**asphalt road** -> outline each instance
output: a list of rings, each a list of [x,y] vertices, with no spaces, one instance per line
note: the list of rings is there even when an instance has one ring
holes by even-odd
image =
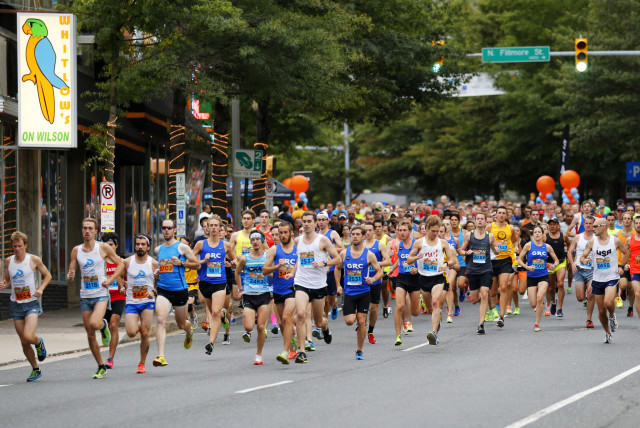
[[[464,301],[461,315],[451,324],[443,324],[439,346],[425,345],[430,318],[422,315],[414,320],[415,333],[403,337],[403,346],[394,347],[393,319],[380,317],[375,331],[378,344],[364,344],[365,361],[354,360],[356,336],[353,327],[345,326],[341,316],[332,322],[333,344],[316,343],[317,352],[308,352],[308,365],[283,365],[274,359],[282,346],[281,335],[269,335],[264,349],[264,366],[252,366],[256,343],[243,343],[241,325],[232,326],[232,345],[217,345],[210,357],[203,352],[208,336],[198,332],[191,350],[183,349],[183,333],[168,337],[166,357],[170,365],[156,369],[150,364],[156,353],[156,343],[152,340],[146,375],[135,375],[139,349],[137,342],[117,349],[116,365],[103,380],[90,379],[96,368],[92,356],[83,354],[54,358],[42,365],[43,377],[35,383],[25,383],[29,368],[18,365],[0,369],[0,417],[3,426],[125,426],[173,426],[177,424],[208,423],[214,426],[343,426],[366,427],[471,426],[475,427],[528,426],[637,426],[640,396],[640,370],[606,387],[601,384],[634,367],[639,370],[640,319],[626,317],[626,307],[619,311],[619,328],[612,344],[603,344],[604,332],[597,322],[595,330],[584,329],[586,310],[568,294],[564,318],[543,317],[539,334],[533,331],[534,313],[523,300],[521,316],[507,318],[504,329],[488,323],[486,336],[476,336],[477,307]],[[603,388],[575,399],[576,395],[599,385]],[[544,409],[548,411],[538,419],[524,419]],[[239,392],[263,386],[268,387],[243,393]]]

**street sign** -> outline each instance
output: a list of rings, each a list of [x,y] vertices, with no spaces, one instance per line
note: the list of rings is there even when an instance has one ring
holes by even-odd
[[[509,47],[487,48],[482,48],[482,57],[483,63],[502,63],[525,62],[548,62],[550,59],[550,48],[547,46],[538,46],[534,47]]]
[[[187,198],[186,197],[186,174],[184,173],[177,173],[176,176],[176,199],[178,200]]]
[[[233,176],[240,178],[246,178],[257,179],[261,177],[262,173],[262,150],[236,150],[233,154]]]
[[[100,187],[101,205],[109,205],[114,206],[116,205],[115,200],[115,184],[111,182],[101,182]]]
[[[265,186],[265,197],[273,199],[274,194],[276,185],[274,181],[270,179],[266,181]]]
[[[626,162],[626,181],[629,183],[640,183],[640,162]]]
[[[108,232],[115,232],[115,206],[107,205],[102,205],[101,208],[100,224],[101,228],[101,233]]]
[[[626,186],[626,198],[629,199],[640,199],[640,186]]]
[[[176,216],[177,236],[182,237],[186,235],[186,203],[184,199],[182,200],[178,200],[176,204]]]

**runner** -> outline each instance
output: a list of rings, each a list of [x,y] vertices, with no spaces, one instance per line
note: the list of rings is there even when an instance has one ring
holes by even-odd
[[[383,307],[383,317],[388,319],[388,315],[392,312],[390,305],[389,277],[391,261],[389,260],[387,265],[383,267],[384,274],[382,279],[381,288]],[[377,219],[373,221],[374,227],[374,239],[380,242],[380,244],[386,248],[390,237],[384,232],[384,221],[381,219]],[[388,209],[384,207],[383,213],[388,213]]]
[[[175,318],[178,328],[184,330],[186,335],[184,342],[185,349],[189,349],[193,342],[193,328],[187,317],[188,287],[184,274],[185,267],[195,269],[199,268],[200,264],[189,246],[178,242],[175,238],[175,224],[173,220],[167,219],[162,222],[162,231],[164,243],[156,247],[155,251],[158,257],[159,269],[154,272],[159,278],[157,285],[156,312],[157,317],[156,336],[159,355],[153,361],[153,365],[157,367],[163,367],[168,364],[165,358],[166,320],[173,305]]]
[[[266,259],[266,253],[264,248],[265,236],[261,231],[255,230],[250,235],[252,249],[250,253],[239,257],[235,275],[236,283],[242,283],[244,304],[243,315],[243,321],[245,332],[242,339],[246,342],[251,342],[251,334],[256,324],[256,313],[257,315],[257,350],[253,365],[263,365],[262,351],[266,337],[266,324],[269,314],[269,304],[272,298],[272,289],[263,270]]]
[[[372,229],[366,231],[360,226],[354,226],[351,231],[352,245],[347,249],[341,252],[340,257],[344,267],[344,291],[345,299],[343,309],[343,314],[346,325],[351,326],[357,321],[357,347],[355,355],[356,360],[363,360],[363,346],[365,338],[365,328],[367,321],[367,313],[372,305],[370,299],[375,283],[380,284],[383,272],[376,256],[372,250],[367,248],[363,240],[363,233],[373,236],[373,224],[365,222],[365,227]],[[369,332],[369,343],[376,343],[371,341],[373,334]],[[378,248],[385,248],[379,246],[379,241],[374,241]],[[339,280],[339,272],[334,274]]]
[[[592,317],[595,300],[591,292],[591,285],[593,274],[593,264],[591,258],[586,259],[586,263],[581,263],[580,258],[588,243],[593,240],[593,227],[595,219],[590,215],[584,218],[584,232],[576,236],[573,240],[567,254],[567,258],[573,274],[576,297],[579,302],[584,302],[586,299],[587,315],[586,328],[594,328]]]
[[[438,334],[442,317],[441,307],[444,302],[449,285],[445,276],[449,265],[444,261],[446,253],[448,260],[452,261],[453,269],[459,269],[456,255],[453,249],[446,240],[438,237],[442,221],[437,215],[430,215],[425,222],[427,235],[414,243],[407,259],[408,263],[417,263],[421,293],[426,301],[431,301],[432,315],[431,313],[432,330],[426,335],[430,345],[438,345]]]
[[[373,332],[377,322],[378,314],[378,307],[380,302],[382,287],[382,277],[370,283],[369,278],[375,276],[374,266],[369,264],[369,271],[366,275],[366,283],[370,284],[370,292],[369,323],[367,335],[368,342],[375,345],[376,341]],[[386,246],[374,237],[374,223],[365,223],[363,228],[365,235],[364,247],[372,253],[381,267],[389,266],[391,264]],[[355,321],[355,317],[353,322],[347,325],[352,325]],[[366,314],[365,319],[366,322]]]
[[[109,344],[109,356],[104,364],[108,369],[112,369],[115,365],[113,359],[115,355],[116,349],[119,343],[119,332],[118,328],[125,305],[125,298],[123,291],[124,282],[121,273],[114,282],[109,286],[110,302],[111,308],[106,310],[105,317],[109,324],[108,328],[111,336]],[[117,234],[113,232],[102,233],[101,241],[109,246],[117,253],[119,239]],[[116,272],[117,265],[110,263],[106,263],[106,275],[111,276]]]
[[[511,291],[509,285],[509,280],[510,276],[514,271],[515,260],[513,246],[513,239],[510,226],[506,221],[507,215],[506,207],[498,206],[496,213],[496,221],[492,223],[490,231],[495,237],[499,251],[496,255],[496,259],[492,263],[494,275],[497,277],[500,297],[499,304],[499,317],[496,324],[500,327],[504,327],[504,317],[506,309],[511,300]]]
[[[548,270],[549,278],[549,285],[547,289],[547,304],[550,304],[549,313],[558,317],[563,317],[563,303],[565,295],[564,281],[566,270],[566,257],[565,244],[568,249],[571,244],[566,236],[560,232],[559,220],[555,218],[551,218],[548,222],[549,228],[549,232],[546,236],[545,242],[550,246],[560,262],[552,269],[549,262]],[[556,299],[556,291],[557,293],[557,302]]]
[[[327,293],[326,304],[324,310],[326,318],[331,311],[331,319],[333,320],[337,319],[337,286],[334,273],[335,266],[331,266],[327,271]],[[320,212],[317,216],[318,233],[322,234],[330,240],[336,249],[336,253],[340,253],[345,248],[339,235],[336,231],[329,228],[329,218],[327,212]],[[321,337],[319,329],[313,332],[314,337],[320,339]]]
[[[629,296],[634,293],[635,297],[636,310],[640,318],[640,217],[633,218],[634,231],[630,238],[628,239],[626,244],[630,251],[630,256],[627,264],[624,269],[630,271],[631,278],[632,294],[630,291]],[[631,306],[631,298],[630,300],[630,311],[633,315],[633,309]]]
[[[581,234],[586,231],[585,221],[587,217],[591,216],[592,204],[586,200],[581,203],[581,212],[575,214],[573,219],[569,227],[569,231],[577,234]]]
[[[271,230],[272,228],[270,224],[270,212],[266,209],[262,209],[259,214],[259,223],[256,227],[256,229],[262,232],[265,236],[265,241],[269,248],[273,247],[275,245],[273,237]]]
[[[311,302],[313,316],[317,327],[321,328],[325,343],[329,344],[333,340],[324,315],[324,300],[327,293],[327,267],[338,266],[341,262],[338,252],[329,238],[315,232],[317,217],[315,212],[307,211],[302,215],[303,229],[303,234],[299,239],[297,246],[298,260],[293,272],[287,275],[286,279],[294,278],[295,290],[297,335],[300,341],[307,336],[305,321],[308,303]],[[305,351],[299,351],[295,363],[306,363],[307,359]]]
[[[270,248],[267,254],[265,265],[263,269],[264,275],[273,274],[273,300],[276,306],[278,316],[281,321],[280,329],[282,333],[284,345],[284,349],[282,353],[278,354],[276,358],[283,364],[289,364],[289,360],[297,357],[294,344],[297,344],[297,338],[293,343],[293,317],[295,309],[295,300],[294,281],[292,277],[287,279],[287,275],[291,273],[297,262],[297,247],[293,240],[293,232],[292,227],[289,222],[284,222],[278,227],[280,242],[274,247]]]
[[[234,254],[231,244],[220,239],[222,222],[218,215],[213,214],[209,218],[208,224],[209,236],[206,240],[200,241],[195,245],[193,252],[194,256],[199,257],[199,268],[198,272],[199,282],[199,289],[204,298],[205,305],[209,308],[210,320],[209,342],[205,346],[206,355],[211,355],[221,325],[227,330],[229,325],[225,303],[226,297],[232,291],[227,287],[226,264],[226,259],[234,260]]]
[[[527,270],[527,291],[531,307],[536,311],[536,321],[534,325],[534,332],[540,332],[540,322],[542,315],[545,297],[549,283],[548,262],[548,258],[552,258],[553,262],[550,267],[553,270],[560,263],[552,246],[543,242],[544,234],[543,228],[539,226],[535,226],[533,230],[533,236],[532,241],[528,242],[522,249],[518,258],[518,265]]]
[[[110,334],[107,321],[104,317],[109,304],[108,286],[117,279],[116,275],[106,278],[106,263],[109,262],[117,265],[117,270],[122,266],[122,262],[111,247],[107,244],[96,242],[95,237],[98,230],[98,222],[92,218],[85,218],[82,223],[83,244],[74,247],[71,253],[67,277],[68,281],[74,281],[76,269],[80,267],[81,277],[81,286],[80,293],[83,324],[87,335],[89,347],[98,365],[98,369],[93,376],[94,379],[102,379],[106,373],[107,368],[104,364],[100,352],[100,348],[95,337],[95,332],[100,330],[103,345],[108,346],[110,342]]]
[[[193,328],[196,329],[198,326],[198,319],[196,309],[196,305],[199,305],[200,300],[199,281],[197,269],[185,268],[185,277],[188,287],[188,293],[189,297],[188,302],[188,309],[189,319]],[[180,243],[187,245],[191,248],[191,241],[189,237],[185,236],[180,238]],[[207,326],[204,330],[208,331],[208,308],[205,308],[206,316],[205,322]],[[203,230],[208,227],[206,221]]]
[[[467,274],[469,282],[470,293],[469,298],[473,304],[480,302],[479,313],[479,324],[477,330],[477,334],[485,334],[484,321],[488,306],[489,291],[492,285],[493,279],[493,269],[489,253],[490,249],[495,255],[500,252],[496,244],[495,235],[486,233],[486,214],[482,212],[476,213],[474,232],[469,234],[469,239],[465,241],[459,250],[459,254],[466,256]]]
[[[465,257],[461,255],[457,254],[458,262],[460,269],[457,275],[457,282],[451,284],[455,299],[456,289],[456,284],[459,291],[458,299],[461,304],[464,301],[466,296],[466,290],[468,286],[468,281],[466,268]],[[468,237],[460,227],[460,221],[459,214],[453,213],[450,217],[451,226],[450,237],[455,243],[456,250],[460,248],[464,242]],[[453,316],[459,316],[460,312],[460,308],[456,305]]]
[[[516,271],[512,276],[512,295],[515,308],[512,310],[514,315],[520,315],[519,299],[519,295],[524,295],[526,289],[527,273],[526,269],[518,265]],[[526,243],[530,241],[528,232],[515,222],[512,226],[512,232],[517,242],[514,243],[514,252],[517,259],[522,251],[522,249]]]
[[[594,223],[596,237],[588,243],[580,258],[580,263],[585,264],[592,251],[595,262],[595,268],[593,272],[592,291],[598,306],[599,318],[605,332],[605,343],[612,343],[612,333],[616,331],[618,326],[615,314],[615,297],[620,276],[625,270],[616,264],[616,249],[622,253],[622,267],[629,259],[629,250],[620,239],[607,233],[605,219],[599,218]]]
[[[627,317],[633,317],[633,305],[635,301],[635,294],[632,289],[630,271],[625,264],[622,264],[622,252],[618,250],[618,265],[624,267],[624,272],[620,278],[620,293],[626,298],[628,295],[629,305],[627,313]],[[632,225],[633,223],[633,218],[631,214],[625,212],[622,216],[622,229],[616,229],[616,235],[626,246],[628,240],[634,232]],[[616,304],[619,308],[623,306],[622,300],[626,300],[620,297],[616,297]]]
[[[135,254],[129,257],[123,261],[123,268],[127,274],[126,291],[125,324],[127,334],[131,339],[139,333],[141,338],[140,349],[140,359],[136,373],[141,374],[146,373],[146,359],[149,349],[149,334],[153,318],[153,312],[155,308],[155,298],[157,293],[154,287],[154,273],[158,268],[158,262],[147,254],[151,247],[150,239],[145,235],[141,234],[135,237]],[[124,285],[121,289],[125,289]]]
[[[28,239],[24,233],[16,231],[11,236],[13,255],[5,259],[4,272],[4,281],[0,282],[0,290],[11,286],[11,294],[9,300],[9,310],[14,323],[15,329],[20,339],[23,352],[32,368],[26,382],[34,382],[43,375],[38,363],[44,361],[47,355],[46,349],[42,337],[35,335],[38,323],[38,318],[42,313],[42,308],[39,300],[52,278],[50,273],[39,257],[26,252]],[[42,275],[42,281],[38,287],[38,272]],[[31,345],[35,346],[36,352],[35,354]]]
[[[445,252],[445,262],[447,265],[447,269],[444,274],[446,282],[445,286],[446,292],[447,314],[446,323],[453,323],[453,317],[455,313],[460,313],[460,309],[458,303],[458,297],[456,289],[457,279],[457,270],[453,269],[454,264],[453,262],[449,263],[449,260]],[[440,227],[438,237],[445,240],[449,245],[453,251],[456,261],[457,259],[457,249],[459,244],[453,237],[451,233],[451,214],[448,214],[450,218],[442,220],[442,224]],[[460,268],[458,262],[458,269]]]

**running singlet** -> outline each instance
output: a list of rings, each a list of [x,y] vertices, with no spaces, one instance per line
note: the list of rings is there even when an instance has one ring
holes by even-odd
[[[17,263],[14,255],[9,258],[9,265],[8,269],[10,277],[11,289],[10,299],[12,302],[23,303],[29,303],[38,299],[33,295],[37,289],[36,280],[36,272],[30,266],[30,261],[31,255],[27,253],[24,259],[21,263]]]
[[[375,256],[378,262],[382,262],[382,257],[379,246],[380,246],[380,241],[376,240],[373,245],[372,247],[368,248],[368,250],[372,252]],[[369,272],[368,276],[375,276],[376,272],[373,266],[369,266]],[[371,285],[381,284],[382,280],[382,279],[379,280],[370,284]]]
[[[496,244],[498,248],[499,252],[496,256],[497,259],[500,260],[508,258],[513,257],[513,249],[511,233],[511,229],[508,223],[502,228],[498,227],[497,223],[492,223],[490,232],[495,236],[496,240]]]
[[[263,272],[263,268],[266,260],[266,252],[265,252],[258,258],[252,258],[249,254],[245,256],[246,260],[243,272],[244,273],[243,282],[244,294],[259,294],[271,292],[272,288]]]
[[[276,247],[276,253],[273,261],[274,265],[278,265],[282,259],[284,260],[285,266],[281,268],[276,269],[273,274],[273,292],[279,294],[285,294],[289,293],[294,284],[294,278],[289,279],[285,279],[285,276],[292,271],[297,261],[297,246],[294,244],[292,253],[286,253],[280,243]]]
[[[148,256],[146,261],[141,264],[137,263],[134,255],[130,260],[129,267],[127,270],[126,304],[137,304],[153,302],[156,299],[148,297],[148,292],[153,292],[154,288],[154,278],[152,264],[152,258]]]
[[[558,238],[552,238],[548,233],[546,236],[546,244],[549,244],[558,258],[559,264],[563,263],[566,259],[566,253],[565,248],[564,237],[561,232]],[[552,258],[548,256],[547,261],[547,269],[549,273],[554,273],[553,262]]]
[[[327,286],[327,267],[321,266],[314,268],[313,265],[314,260],[322,265],[322,263],[328,261],[328,255],[324,252],[320,250],[320,242],[323,234],[316,234],[316,237],[311,244],[304,243],[304,235],[301,236],[297,245],[297,255],[298,257],[294,283],[309,289],[320,289]]]
[[[489,273],[490,275],[493,271],[491,260],[489,255],[490,251],[490,239],[488,233],[480,240],[476,239],[475,232],[470,234],[468,249],[472,251],[471,255],[466,256],[467,274],[484,274]]]
[[[457,237],[452,234],[453,233],[451,231],[450,234],[452,241],[456,244],[452,246],[456,249],[456,250],[461,247],[464,242],[464,233],[460,230],[458,235]],[[466,266],[465,259],[465,257],[458,254],[457,256],[459,264],[462,267]],[[451,243],[448,239],[447,241]]]
[[[208,254],[210,257],[208,261],[200,266],[198,273],[200,280],[212,284],[222,284],[227,282],[225,264],[226,251],[225,248],[224,241],[220,240],[215,248],[209,245],[209,239],[202,241],[202,249],[199,255],[200,260],[204,260]]]
[[[621,229],[620,231],[617,232],[615,236],[616,236],[621,240],[623,244],[627,244],[626,243],[629,238],[630,237],[625,237],[622,233]],[[617,253],[618,261],[618,265],[622,265],[622,254],[620,250],[618,250]],[[634,234],[633,230],[632,232],[632,236]]]
[[[387,243],[389,239],[391,239],[388,235],[384,234],[380,240],[378,240],[382,246],[387,246]],[[387,275],[390,271],[391,265],[387,266],[386,265],[383,269],[384,274]]]
[[[359,295],[370,291],[370,285],[365,280],[366,277],[370,267],[367,262],[368,249],[364,248],[362,254],[357,258],[353,258],[351,254],[351,246],[346,252],[344,264],[344,293],[347,295]]]
[[[527,276],[533,278],[537,278],[542,277],[548,274],[547,269],[547,263],[548,251],[545,243],[543,242],[541,246],[536,245],[534,241],[530,241],[530,248],[527,254],[527,266],[533,266],[536,270],[532,271],[527,270]]]
[[[109,285],[109,289],[110,297],[111,301],[125,300],[125,296],[122,295],[119,290],[119,281],[115,281]],[[114,275],[118,265],[106,262],[106,274],[108,277]]]
[[[592,253],[588,256],[585,264],[582,264],[580,260],[583,253],[585,249],[587,244],[589,241],[584,238],[583,234],[580,234],[577,239],[578,239],[578,243],[576,245],[576,250],[575,261],[578,266],[583,269],[593,269],[593,263],[592,258],[593,260]]]
[[[592,251],[595,267],[593,275],[593,280],[597,282],[606,282],[619,279],[618,268],[616,257],[616,250],[614,237],[607,235],[608,242],[604,245],[600,243],[597,237],[594,238]]]
[[[243,230],[239,230],[237,233],[236,246],[236,257],[238,258],[242,255],[247,255],[252,251],[252,247],[250,238],[245,235]]]
[[[332,239],[331,234],[333,230],[331,229],[330,228],[328,232],[324,234],[334,246],[335,248],[335,244]],[[328,268],[328,271],[329,273],[334,271],[335,270],[335,266],[332,266]],[[328,256],[328,260],[329,259],[332,257]]]
[[[392,265],[396,263],[398,261],[397,246],[397,242],[395,238],[393,238],[389,252],[389,254]],[[388,275],[391,277],[397,277],[397,276],[399,272],[399,266],[398,266]],[[389,268],[391,267],[390,265]]]
[[[633,232],[630,238],[629,246],[630,248],[630,257],[628,263],[630,267],[630,274],[640,274],[640,241],[635,238],[635,232]]]
[[[417,267],[415,262],[410,264],[406,261],[413,246],[416,240],[412,238],[411,247],[407,249],[404,246],[404,242],[400,241],[398,248],[399,270],[398,274],[411,274],[411,268]]]
[[[444,252],[441,239],[438,237],[435,246],[429,246],[427,239],[423,237],[422,240],[422,247],[419,253],[420,257],[417,261],[418,272],[424,276],[434,276],[444,273],[439,269],[444,263]]]
[[[180,242],[176,242],[168,248],[165,244],[161,245],[158,254],[158,261],[160,273],[160,278],[157,284],[161,288],[168,291],[180,291],[188,288],[184,274],[184,267],[173,265],[172,257],[177,257],[183,261],[187,259],[184,256],[180,254],[178,249]]]
[[[91,298],[106,297],[108,294],[108,290],[102,286],[102,282],[106,280],[106,262],[101,256],[99,243],[95,241],[93,249],[88,252],[84,252],[81,245],[77,247],[77,260],[81,273],[81,281],[80,298]]]

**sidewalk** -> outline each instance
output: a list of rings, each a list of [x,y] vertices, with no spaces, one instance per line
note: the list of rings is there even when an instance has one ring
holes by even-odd
[[[36,334],[44,339],[49,357],[89,350],[85,331],[82,322],[80,307],[75,307],[56,311],[46,312],[39,318]],[[13,319],[0,321],[0,366],[26,361],[19,338],[13,324]],[[120,323],[120,344],[139,340],[139,336],[129,338],[124,329],[124,313]],[[169,315],[167,323],[167,333],[178,330],[173,315]],[[197,311],[199,323],[204,322],[205,316],[204,306],[202,304]],[[154,318],[151,330],[151,337],[155,337],[155,331],[156,321],[154,312]],[[240,316],[234,304],[234,312],[237,320]],[[98,343],[102,343],[98,333]],[[108,347],[100,347],[105,350]]]

